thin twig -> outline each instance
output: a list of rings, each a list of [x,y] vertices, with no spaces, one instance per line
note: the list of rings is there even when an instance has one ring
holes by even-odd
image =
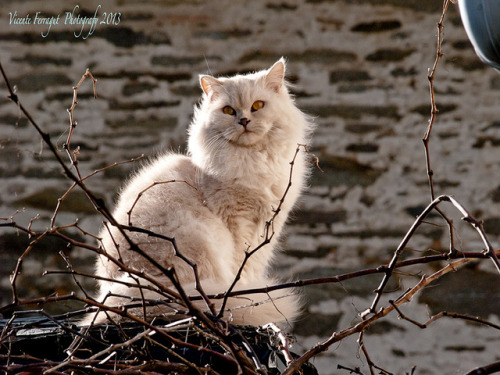
[[[434,80],[438,65],[440,60],[443,55],[442,49],[444,20],[449,4],[450,0],[444,0],[442,14],[437,26],[438,30],[437,41],[437,48],[436,57],[432,69],[429,69],[428,76],[431,104],[431,116],[424,136],[422,140],[424,144],[425,150],[427,173],[429,180],[429,185],[431,192],[431,200],[435,199],[433,180],[433,171],[431,167],[429,151],[429,146],[430,138],[433,127],[438,111],[436,106],[434,88]]]
[[[276,218],[281,211],[282,206],[289,191],[292,185],[292,180],[294,164],[301,147],[302,147],[307,151],[306,145],[302,144],[298,144],[293,157],[290,163],[290,170],[288,183],[282,196],[279,201],[278,205],[274,211],[273,216],[266,222],[264,230],[264,240],[252,250],[245,252],[245,256],[234,278],[232,283],[228,289],[224,294],[224,298],[219,311],[218,318],[222,317],[230,295],[233,290],[240,279],[245,266],[250,257],[263,247],[270,243],[275,234],[273,226]]]
[[[413,324],[422,329],[426,328],[435,321],[445,317],[469,321],[484,325],[500,330],[500,325],[491,322],[481,318],[481,317],[458,313],[452,312],[442,311],[436,314],[429,318],[426,322],[422,323],[410,318],[401,311],[394,303],[394,301],[389,301],[390,304],[394,306],[395,310],[399,313],[398,317],[407,321]]]

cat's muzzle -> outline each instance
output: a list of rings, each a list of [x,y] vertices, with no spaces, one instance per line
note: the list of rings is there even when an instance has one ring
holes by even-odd
[[[247,118],[241,118],[238,123],[243,126],[246,127],[251,120],[250,120]]]

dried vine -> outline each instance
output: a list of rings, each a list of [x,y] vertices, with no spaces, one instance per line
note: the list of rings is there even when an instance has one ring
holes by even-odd
[[[451,0],[444,0],[442,13],[437,26],[438,31],[435,62],[428,73],[431,107],[431,115],[423,139],[425,158],[431,201],[414,221],[387,264],[329,277],[301,280],[258,288],[239,290],[235,288],[250,257],[271,241],[274,236],[274,223],[291,187],[294,164],[301,147],[308,154],[307,145],[299,145],[290,163],[289,180],[277,207],[265,225],[262,243],[248,250],[228,290],[216,295],[207,295],[201,285],[196,264],[182,254],[174,238],[133,225],[132,212],[143,194],[160,184],[183,183],[196,190],[202,203],[204,198],[195,187],[182,180],[156,181],[138,194],[129,211],[127,225],[119,224],[103,202],[86,184],[87,180],[104,171],[122,164],[135,162],[144,156],[109,165],[83,177],[78,165],[80,149],[71,149],[71,142],[77,127],[74,112],[78,102],[78,90],[87,78],[91,80],[95,99],[97,95],[96,79],[88,69],[73,89],[73,100],[69,109],[69,131],[63,147],[69,160],[69,166],[64,161],[50,137],[35,121],[21,102],[12,87],[2,65],[0,71],[9,93],[8,98],[14,102],[40,136],[72,184],[59,199],[47,230],[37,231],[32,228],[38,217],[32,218],[26,227],[16,223],[17,212],[6,218],[0,218],[0,226],[23,232],[32,240],[19,258],[11,278],[12,302],[0,308],[0,313],[15,310],[2,328],[0,346],[8,346],[21,329],[30,329],[30,324],[15,326],[18,319],[35,313],[44,318],[36,323],[41,325],[51,323],[74,338],[69,348],[67,358],[59,362],[15,354],[8,351],[6,355],[0,353],[0,368],[10,373],[37,372],[60,374],[90,369],[93,373],[124,374],[144,372],[214,374],[221,373],[209,367],[203,367],[174,349],[193,350],[201,355],[207,355],[239,374],[271,374],[270,369],[261,363],[252,343],[241,332],[240,328],[223,321],[228,299],[232,297],[321,284],[332,284],[373,274],[381,274],[382,278],[370,306],[360,314],[359,319],[349,327],[331,333],[330,337],[309,349],[300,356],[291,356],[289,338],[275,325],[266,325],[262,329],[277,342],[278,351],[286,368],[281,375],[297,374],[309,360],[350,336],[357,335],[359,348],[367,364],[370,374],[391,374],[390,370],[386,370],[374,362],[364,341],[366,330],[370,325],[392,313],[411,324],[425,329],[439,319],[448,318],[470,321],[498,330],[500,326],[482,318],[460,313],[441,311],[422,323],[401,308],[426,286],[476,259],[490,259],[500,274],[499,250],[492,246],[480,220],[473,217],[460,202],[450,195],[436,195],[429,146],[432,132],[438,113],[435,99],[434,82],[439,62],[443,56],[442,52],[444,20]],[[36,245],[46,237],[57,237],[76,247],[88,250],[107,258],[132,278],[133,282],[108,279],[79,271],[64,252],[59,253],[66,265],[66,270],[46,270],[43,275],[69,274],[83,297],[74,293],[26,299],[20,298],[16,285],[24,262]],[[105,228],[115,227],[126,240],[129,249],[141,255],[170,281],[171,286],[166,286],[144,272],[139,272],[123,262],[116,242],[118,257],[111,257],[100,245],[101,239],[80,227],[77,222],[65,225],[55,225],[62,201],[76,188],[82,190],[105,221]],[[401,256],[418,229],[434,211],[447,223],[449,231],[449,252],[400,260]],[[165,268],[131,239],[130,233],[141,233],[172,244],[177,257],[192,268],[198,295],[189,296],[177,278],[175,268]],[[129,302],[119,308],[93,299],[80,282],[81,277],[120,283],[130,288],[138,288],[142,298],[129,298]],[[429,276],[423,275],[418,282],[395,299],[382,302],[382,298],[396,270],[415,265],[442,262],[448,263]],[[473,227],[484,246],[484,251],[456,251],[453,221],[441,209],[441,205],[449,205],[462,215],[462,219]],[[101,331],[98,337],[90,333],[94,327],[78,328],[68,322],[87,313],[98,311],[107,314],[110,319],[109,328],[119,332],[121,342],[108,342]],[[164,325],[159,325],[147,319],[146,306],[166,305],[172,307],[183,318]],[[56,316],[49,315],[42,309],[45,305],[63,301],[78,301],[86,304],[86,308]],[[183,329],[193,330],[202,340],[198,343],[193,343],[175,336],[176,332]],[[155,345],[169,355],[173,362],[152,359],[148,350]],[[129,335],[124,325],[113,320],[117,315],[141,327],[140,332]],[[473,370],[467,374],[491,373],[499,369],[500,364],[496,362]],[[93,245],[77,240],[67,233],[70,229],[92,238],[98,245]],[[84,357],[78,356],[90,341],[102,348]],[[158,300],[146,299],[143,293],[146,289],[158,293]],[[121,362],[116,357],[125,352],[134,356],[134,360]],[[338,365],[338,369],[357,374],[363,374],[360,369]],[[15,308],[34,306],[39,309],[26,312]],[[205,301],[207,311],[199,308],[195,301]],[[213,300],[221,300],[220,310],[216,311]],[[138,308],[142,310],[142,317],[132,313]],[[30,364],[14,364],[28,359]],[[208,343],[218,345],[214,350]],[[414,366],[409,373],[416,371]]]

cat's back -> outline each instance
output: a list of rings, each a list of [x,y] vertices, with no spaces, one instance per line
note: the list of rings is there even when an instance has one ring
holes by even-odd
[[[125,185],[120,194],[115,214],[119,216],[118,220],[123,222],[123,216],[130,213],[131,217],[145,211],[153,212],[160,208],[165,208],[172,205],[179,205],[193,203],[193,200],[198,201],[200,195],[196,185],[197,168],[188,156],[172,153],[168,153],[154,159],[145,165],[134,174]]]

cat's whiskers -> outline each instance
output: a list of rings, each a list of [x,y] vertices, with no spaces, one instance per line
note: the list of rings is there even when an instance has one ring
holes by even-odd
[[[222,135],[220,134],[216,134],[210,138],[207,143],[207,147],[211,153],[214,151],[216,152],[223,147],[228,143],[227,139]]]
[[[220,155],[220,151],[224,149],[230,141],[223,136],[223,135],[218,133],[211,137],[208,141],[206,145],[207,146],[207,150],[210,154],[212,158],[218,156],[216,155]]]

